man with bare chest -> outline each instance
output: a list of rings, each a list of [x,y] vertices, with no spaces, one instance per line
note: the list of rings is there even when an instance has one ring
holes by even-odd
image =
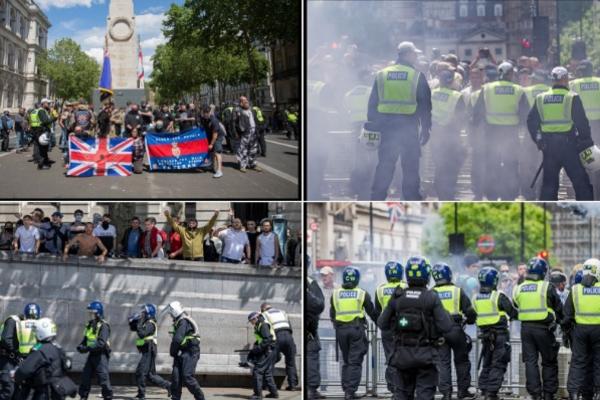
[[[97,259],[99,262],[103,262],[108,251],[101,241],[98,237],[93,236],[93,229],[94,227],[92,223],[85,223],[85,232],[77,235],[65,246],[63,258],[64,257],[65,261],[68,257],[70,247],[77,246],[78,248],[76,255],[83,256],[93,257],[96,252],[96,248],[99,248],[102,252]]]

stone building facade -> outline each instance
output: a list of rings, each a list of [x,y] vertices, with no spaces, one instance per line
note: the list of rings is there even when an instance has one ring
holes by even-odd
[[[0,108],[14,110],[21,106],[28,108],[32,107],[34,103],[49,95],[49,82],[40,76],[37,64],[39,55],[48,48],[48,30],[51,25],[47,17],[38,5],[32,0],[0,0]]]

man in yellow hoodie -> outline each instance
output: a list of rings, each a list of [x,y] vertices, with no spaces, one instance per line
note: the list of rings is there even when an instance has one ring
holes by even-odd
[[[203,250],[203,243],[205,235],[211,231],[219,214],[219,210],[216,210],[211,218],[205,226],[199,228],[197,220],[193,218],[187,221],[187,227],[182,226],[176,221],[172,217],[169,210],[165,210],[164,214],[166,215],[167,221],[172,227],[174,231],[180,234],[183,246],[183,257],[185,260],[202,261],[204,257]]]

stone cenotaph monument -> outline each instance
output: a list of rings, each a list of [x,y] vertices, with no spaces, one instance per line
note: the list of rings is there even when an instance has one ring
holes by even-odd
[[[138,64],[138,36],[136,32],[136,20],[134,10],[133,0],[110,0],[107,22],[106,42],[110,56],[111,64],[113,100],[118,106],[124,106],[127,101],[138,102],[147,98],[144,88],[139,88],[137,72]],[[94,93],[94,103],[100,105],[100,95],[98,89]]]

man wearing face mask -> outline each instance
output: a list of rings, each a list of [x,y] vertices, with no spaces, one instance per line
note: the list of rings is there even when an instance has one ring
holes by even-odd
[[[174,231],[180,234],[183,242],[183,258],[187,260],[199,261],[203,261],[204,255],[203,250],[204,238],[211,230],[219,214],[218,210],[215,211],[212,217],[205,226],[199,228],[197,220],[193,218],[189,220],[186,227],[182,226],[173,219],[169,210],[165,210],[164,213],[167,219],[167,223],[170,224]]]
[[[107,213],[102,216],[102,222],[95,227],[93,231],[94,236],[100,239],[108,251],[110,257],[111,256],[116,248],[116,244],[117,236],[116,227],[110,223],[111,221],[111,215]]]
[[[71,240],[76,236],[81,233],[85,232],[85,224],[83,221],[84,212],[79,209],[74,212],[73,217],[74,215],[74,221],[69,227],[68,235],[68,239]]]
[[[169,109],[168,105],[164,104],[158,109],[154,112],[154,117],[155,121],[162,120],[163,122],[163,130],[169,132],[174,132],[174,118],[173,114]]]
[[[132,104],[130,111],[126,114],[125,119],[125,137],[131,137],[134,130],[138,131],[138,133],[141,133],[142,126],[143,122],[142,117],[139,113],[138,104]]]

